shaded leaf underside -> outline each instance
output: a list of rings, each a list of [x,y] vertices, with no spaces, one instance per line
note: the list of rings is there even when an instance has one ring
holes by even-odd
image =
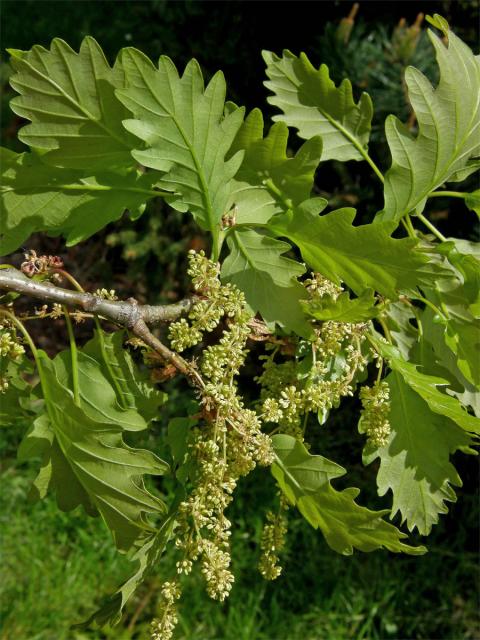
[[[230,182],[237,171],[243,154],[237,154],[226,162],[225,157],[242,122],[243,110],[238,108],[224,117],[225,94],[226,90],[223,74],[217,72],[205,89],[201,71],[197,62],[193,60],[188,64],[181,78],[172,61],[165,56],[160,57],[158,69],[144,54],[137,50],[128,48],[122,50],[121,59],[126,74],[127,88],[117,91],[117,96],[134,115],[135,119],[123,122],[128,130],[147,144],[147,150],[134,150],[133,155],[140,163],[165,173],[158,184],[162,188],[172,192],[172,196],[167,198],[171,205],[181,211],[190,211],[200,226],[218,235],[221,218],[226,211],[231,186]]]
[[[264,138],[264,123],[262,113],[258,108],[249,113],[238,132],[229,153],[231,156],[238,151],[245,151],[242,164],[235,178],[231,199],[236,207],[236,223],[254,222],[259,223],[266,222],[273,214],[284,211],[310,197],[314,182],[315,172],[321,158],[322,142],[319,137],[315,137],[303,144],[293,157],[287,157],[288,127],[282,122],[275,123]]]
[[[111,532],[119,549],[128,550],[135,542],[149,538],[154,530],[146,520],[145,513],[163,513],[165,508],[161,500],[151,494],[143,487],[142,474],[163,474],[169,469],[166,464],[149,451],[131,448],[122,441],[123,428],[119,422],[98,421],[74,403],[72,393],[60,380],[65,371],[63,363],[54,364],[43,352],[39,351],[43,379],[48,386],[45,396],[45,410],[22,443],[25,450],[32,454],[43,454],[42,467],[36,482],[36,486],[41,498],[48,486],[55,489],[58,504],[62,510],[69,511],[82,504],[89,514],[100,513]],[[113,411],[110,405],[103,409],[97,406],[97,414]]]
[[[427,195],[449,179],[458,179],[459,174],[468,175],[469,160],[480,153],[480,58],[475,56],[466,44],[447,28],[443,33],[448,40],[448,45],[430,31],[429,36],[434,48],[440,70],[440,81],[435,91],[426,76],[411,66],[406,71],[405,78],[410,100],[418,122],[419,133],[416,138],[412,137],[404,125],[392,114],[386,120],[386,135],[392,156],[392,165],[385,177],[385,206],[382,219],[398,221],[404,214],[414,210],[423,211]]]
[[[369,137],[373,112],[373,106],[369,94],[363,93],[358,103],[354,103],[351,82],[345,78],[337,88],[330,78],[328,68],[323,64],[317,71],[303,52],[299,57],[286,50],[281,58],[270,52],[264,51],[263,56],[267,66],[267,75],[269,79],[264,85],[273,92],[274,96],[268,98],[269,103],[283,110],[283,115],[274,116],[274,120],[285,122],[289,126],[297,128],[299,137],[307,140],[315,136],[321,136],[323,144],[322,160],[336,159],[340,161],[365,159],[360,150],[366,149]]]
[[[379,495],[385,495],[390,488],[393,494],[392,519],[399,511],[411,531],[416,527],[422,535],[428,535],[433,524],[438,523],[438,515],[448,511],[445,501],[457,501],[453,487],[462,485],[459,475],[449,460],[450,455],[458,449],[468,447],[472,442],[470,436],[446,417],[431,411],[426,402],[406,383],[398,372],[394,371],[387,378],[390,390],[391,409],[389,418],[392,432],[388,443],[383,447],[376,449],[369,449],[368,444],[365,453],[365,461],[370,462],[376,458],[380,457],[380,465],[377,477]]]
[[[11,50],[11,63],[16,73],[10,78],[11,85],[20,95],[11,101],[11,108],[19,116],[32,121],[20,130],[19,137],[26,144],[46,151],[45,160],[55,166],[89,170],[109,170],[113,167],[131,167],[133,163],[130,152],[135,140],[122,126],[122,121],[130,114],[115,97],[114,90],[124,85],[124,75],[118,61],[111,70],[98,43],[88,35],[82,42],[79,53],[74,52],[63,40],[57,38],[52,41],[50,51],[36,44],[29,52]]]

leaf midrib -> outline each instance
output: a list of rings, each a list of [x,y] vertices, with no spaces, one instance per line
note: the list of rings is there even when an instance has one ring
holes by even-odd
[[[214,237],[216,230],[214,223],[213,208],[210,199],[209,191],[201,165],[193,147],[175,113],[172,113],[159,99],[157,95],[153,90],[151,85],[134,57],[130,56],[131,61],[135,64],[138,72],[141,76],[155,101],[159,104],[173,121],[186,145],[192,158],[202,189],[201,194],[206,214],[208,227]],[[172,102],[175,106],[175,101],[173,95],[173,91],[168,74],[166,74],[167,84],[170,89],[172,97]],[[160,72],[160,69],[155,69],[155,73]],[[139,107],[144,108],[138,101]],[[157,115],[162,115],[155,112],[151,112]],[[182,82],[179,78],[178,83]]]
[[[63,191],[113,191],[117,193],[121,191],[126,192],[140,193],[152,197],[162,196],[165,192],[145,189],[138,187],[98,185],[94,185],[86,183],[80,184],[57,184],[31,185],[23,187],[7,187],[0,184],[0,193],[22,193],[34,195],[36,191],[41,192],[53,192],[57,193]]]

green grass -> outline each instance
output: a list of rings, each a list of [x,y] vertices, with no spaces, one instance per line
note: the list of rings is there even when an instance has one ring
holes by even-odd
[[[86,520],[80,512],[66,514],[59,511],[54,500],[50,498],[33,506],[27,502],[28,488],[33,475],[13,466],[2,474],[2,489],[0,505],[1,516],[2,546],[1,550],[2,578],[0,589],[2,640],[62,640],[76,637],[69,630],[70,623],[77,622],[89,611],[96,596],[104,589],[114,587],[127,563],[124,558],[118,557],[106,531],[99,520]]]
[[[241,488],[231,514],[234,523],[233,552],[236,582],[229,601],[222,605],[207,599],[199,574],[185,581],[177,640],[312,640],[432,638],[455,640],[479,637],[478,616],[478,557],[476,551],[477,501],[475,495],[464,495],[448,517],[444,518],[429,542],[430,551],[425,557],[415,558],[379,553],[341,557],[329,550],[320,535],[299,518],[293,516],[282,576],[275,583],[265,583],[254,568],[258,558],[257,542],[261,528],[261,516],[273,494],[273,483],[258,471]],[[167,557],[128,608],[124,621],[115,630],[76,632],[69,626],[86,618],[103,596],[112,591],[129,569],[127,560],[115,553],[108,533],[99,520],[86,519],[80,511],[69,514],[59,512],[52,497],[32,506],[27,500],[28,489],[35,470],[15,464],[11,459],[1,478],[2,579],[0,590],[2,640],[78,640],[112,638],[119,640],[148,638],[148,624],[156,611],[158,587],[162,579],[168,578],[173,568],[172,560]]]

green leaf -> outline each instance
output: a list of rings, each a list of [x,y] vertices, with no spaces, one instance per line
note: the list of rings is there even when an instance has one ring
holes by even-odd
[[[357,298],[351,298],[348,292],[341,293],[336,300],[330,296],[325,296],[320,299],[315,298],[301,304],[306,313],[318,320],[353,323],[363,322],[371,319],[377,316],[384,308],[384,304],[377,304],[373,289],[367,289]]]
[[[433,412],[427,403],[408,382],[398,371],[393,371],[386,379],[389,385],[391,406],[389,418],[391,426],[391,434],[388,443],[383,447],[376,449],[366,447],[364,459],[367,464],[379,456],[380,464],[377,481],[379,495],[385,495],[389,488],[393,493],[392,519],[399,510],[402,515],[402,522],[407,521],[409,531],[416,526],[421,534],[426,535],[430,532],[432,525],[438,522],[438,514],[448,512],[446,501],[457,501],[452,486],[462,487],[461,480],[449,459],[450,454],[459,449],[466,449],[471,443],[471,437],[442,414]]]
[[[444,336],[445,342],[452,352],[457,355],[457,363],[459,368],[465,377],[472,383],[476,385],[480,385],[480,337],[478,327],[478,322],[473,317],[471,322],[464,322],[451,317],[447,324]]]
[[[232,183],[230,198],[227,207],[235,224],[245,223],[264,224],[275,214],[283,211],[284,205],[279,196],[266,186],[266,179],[254,171],[247,170],[244,174],[241,167]],[[262,112],[258,109],[254,109],[243,122],[227,155],[227,159],[233,156],[240,150],[244,155],[242,163],[243,168],[248,164],[245,156],[245,150],[250,150],[257,140],[262,140],[264,127]],[[226,112],[230,113],[238,107],[232,103],[226,103]]]
[[[187,417],[178,417],[170,420],[168,424],[167,439],[167,444],[169,445],[174,462],[178,465],[184,464],[183,463],[188,450],[188,436],[192,427],[198,422],[195,418]]]
[[[17,451],[17,457],[19,461],[23,462],[35,457],[42,457],[51,447],[53,439],[53,433],[50,427],[50,423],[47,415],[43,412],[39,417],[35,419],[21,442]]]
[[[407,536],[392,525],[381,519],[389,510],[375,512],[354,503],[360,491],[355,488],[349,488],[342,491],[335,490],[330,484],[331,479],[343,475],[346,470],[321,456],[309,454],[302,443],[287,435],[275,435],[272,439],[276,460],[270,469],[289,501],[297,507],[301,513],[312,526],[321,530],[329,546],[340,554],[351,555],[354,548],[367,552],[380,548],[385,548],[394,552],[403,552],[415,555],[422,554],[426,551],[424,547],[412,547],[400,541]]]
[[[449,418],[459,426],[466,431],[480,435],[480,420],[468,414],[458,400],[438,390],[437,386],[448,386],[449,381],[441,378],[424,374],[417,370],[417,365],[407,361],[402,358],[399,351],[390,345],[382,342],[377,342],[381,354],[387,359],[392,370],[400,374],[407,385],[425,401],[432,412]]]
[[[105,172],[94,176],[83,171],[51,167],[43,163],[36,154],[19,154],[0,148],[0,163],[2,167],[2,183],[0,187],[0,254],[7,254],[19,248],[31,234],[38,231],[45,231],[53,235],[64,234],[68,247],[91,236],[111,222],[120,218],[126,209],[134,212],[138,210],[142,211],[146,201],[156,195],[151,189],[155,178],[151,175],[141,175],[134,171]]]
[[[439,377],[447,377],[452,380],[452,385],[445,391],[450,395],[454,395],[466,407],[471,407],[476,416],[480,419],[480,389],[465,378],[457,363],[457,355],[445,344],[444,325],[434,321],[434,314],[427,306],[420,316],[423,330],[423,336],[421,358],[412,357],[424,368],[424,372],[435,376],[436,372],[431,370],[434,366],[447,370],[447,374],[441,373]],[[428,349],[431,349],[431,353],[424,357]]]
[[[197,419],[189,417],[178,417],[169,421],[167,435],[167,444],[169,445],[174,463],[176,467],[175,472],[175,477],[180,483],[185,484],[192,470],[194,470],[195,465],[193,461],[187,457],[190,434],[193,426],[197,424]]]
[[[299,247],[303,258],[313,270],[317,271],[337,284],[344,282],[358,295],[362,295],[366,288],[371,288],[392,299],[397,299],[399,290],[413,288],[422,281],[430,282],[432,277],[427,266],[428,258],[415,250],[416,241],[408,238],[394,239],[390,237],[395,225],[389,224],[368,224],[355,227],[352,223],[356,212],[349,208],[337,210],[322,216],[317,215],[328,205],[326,201],[320,198],[315,198],[302,204],[294,210],[271,220],[268,228],[277,235],[287,237]]]
[[[54,442],[54,435],[50,425],[49,418],[45,412],[35,419],[20,443],[17,453],[17,457],[20,462],[24,462],[32,459],[41,458],[41,465],[39,471],[33,482],[29,492],[28,498],[31,503],[45,498],[52,483],[52,475],[54,471],[52,467],[52,454]],[[92,516],[98,515],[92,504],[88,500],[85,504],[85,509],[88,514]],[[77,490],[76,482],[71,491]]]
[[[367,147],[371,126],[373,111],[372,102],[368,94],[363,93],[358,103],[354,103],[351,82],[345,78],[338,88],[330,78],[328,68],[323,64],[317,71],[303,52],[298,57],[285,49],[282,59],[270,52],[264,51],[263,56],[267,66],[267,75],[269,79],[264,85],[276,95],[267,99],[269,103],[280,108],[284,115],[274,116],[274,120],[285,122],[289,126],[297,128],[299,137],[308,140],[315,136],[321,136],[323,144],[322,160],[362,160]]]
[[[431,283],[430,287],[424,289],[425,294],[429,300],[442,310],[442,315],[437,319],[443,325],[443,336],[445,343],[455,356],[458,367],[467,380],[476,386],[480,385],[480,333],[477,326],[480,315],[480,262],[476,257],[475,249],[469,245],[461,244],[457,241],[450,241],[442,243],[436,247],[436,252],[442,254],[448,259],[444,263],[449,269],[449,277],[435,283]]]
[[[122,122],[130,114],[115,97],[114,89],[124,87],[124,74],[118,62],[111,69],[97,41],[88,35],[82,42],[79,53],[74,52],[63,40],[57,38],[52,41],[50,51],[38,45],[26,52],[11,49],[11,63],[16,73],[10,77],[11,86],[21,95],[10,102],[11,109],[19,116],[32,122],[20,130],[19,139],[29,146],[45,150],[44,160],[56,166],[88,170],[109,170],[115,167],[132,167],[133,163],[130,152],[136,140],[123,129]]]
[[[466,195],[465,199],[465,203],[468,208],[472,210],[480,217],[480,189],[473,192]]]
[[[435,245],[436,251],[443,254],[446,254],[454,266],[456,263],[456,259],[460,254],[460,260],[463,260],[461,256],[467,255],[471,255],[479,261],[480,261],[480,243],[458,238],[447,238],[447,241],[439,245]],[[454,253],[452,250],[453,248],[457,250]]]
[[[176,509],[171,509],[169,515],[165,519],[155,535],[146,542],[132,557],[132,562],[137,562],[137,567],[134,573],[121,585],[117,591],[104,602],[100,609],[91,615],[89,619],[82,623],[74,626],[73,628],[84,629],[95,623],[100,627],[107,624],[116,625],[120,620],[125,606],[149,573],[153,570],[159,561],[172,534],[175,522]]]
[[[77,356],[77,369],[80,401],[82,410],[96,422],[104,422],[115,425],[126,431],[139,431],[147,428],[147,423],[135,409],[124,409],[118,403],[114,389],[102,371],[100,365],[92,358],[78,349]],[[72,388],[72,363],[70,350],[59,352],[53,361],[57,378],[60,384],[68,388]]]
[[[412,349],[418,339],[418,331],[411,322],[415,320],[415,316],[412,311],[413,305],[410,303],[406,303],[402,300],[391,303],[387,306],[383,315],[383,319],[390,332],[395,344],[404,358],[408,359]]]
[[[139,368],[130,355],[127,349],[123,347],[124,331],[119,331],[109,334],[104,333],[100,336],[98,331],[95,331],[94,336],[83,348],[83,352],[95,359],[105,376],[113,386],[116,392],[118,401],[121,407],[137,411],[147,423],[159,416],[159,407],[165,403],[167,395],[155,388],[149,380],[148,372]]]
[[[434,16],[426,15],[426,21],[446,34],[448,32],[449,26],[447,20],[442,16],[438,14],[434,14]]]
[[[480,159],[471,158],[466,164],[465,167],[455,172],[449,177],[448,182],[462,182],[473,173],[479,169],[480,169]]]
[[[118,423],[100,422],[93,419],[81,408],[75,405],[72,392],[60,382],[56,374],[55,365],[42,350],[38,353],[46,410],[42,417],[42,440],[50,440],[51,444],[42,463],[42,469],[46,469],[47,478],[42,482],[55,490],[58,506],[65,511],[69,511],[81,504],[91,516],[99,513],[111,531],[118,549],[127,550],[134,544],[141,543],[151,536],[154,530],[147,520],[145,513],[161,514],[166,510],[163,502],[145,489],[142,478],[143,474],[162,475],[168,470],[168,465],[149,451],[131,448],[123,442],[123,429]]]
[[[287,157],[288,129],[284,123],[276,123],[270,130],[266,138],[263,138],[264,128],[263,116],[259,109],[253,109],[242,124],[230,149],[229,157],[240,151],[245,153],[242,164],[233,182],[229,204],[234,208],[235,223],[247,223],[264,224],[275,214],[286,210],[292,206],[294,202],[300,202],[309,197],[313,187],[315,171],[320,159],[322,146],[320,137],[305,142],[293,158]]]
[[[274,215],[284,210],[279,204],[277,196],[273,195],[265,186],[250,183],[245,181],[233,180],[229,202],[227,206],[227,214],[233,215],[235,224],[250,224],[257,225],[266,223]]]
[[[346,471],[343,467],[319,455],[312,455],[308,452],[303,443],[289,435],[277,434],[272,437],[273,446],[276,454],[276,459],[271,471],[283,492],[293,504],[303,496],[309,494],[315,494],[318,488],[328,483],[333,479],[344,475]]]
[[[240,129],[230,150],[230,154],[243,150],[245,154],[240,168],[235,180],[266,189],[274,198],[278,206],[278,211],[284,210],[309,198],[313,187],[316,168],[319,164],[322,151],[322,142],[320,137],[314,137],[304,143],[293,157],[287,157],[288,127],[282,122],[275,123],[270,129],[267,136],[263,139],[264,127],[263,117],[260,109],[254,109],[246,118]],[[237,216],[238,221],[244,222],[241,218]]]
[[[171,59],[161,56],[157,69],[147,57],[138,50],[127,48],[122,51],[121,58],[128,84],[126,89],[117,91],[117,96],[134,115],[136,119],[123,122],[126,128],[147,143],[147,149],[133,151],[134,157],[145,166],[166,172],[157,184],[162,188],[172,192],[172,197],[167,199],[173,207],[181,211],[190,211],[200,226],[213,232],[219,230],[221,219],[226,210],[231,188],[231,180],[238,170],[243,156],[240,152],[226,162],[225,157],[242,122],[244,110],[238,109],[224,117],[225,91],[225,81],[222,72],[216,73],[205,89],[201,71],[197,62],[193,60],[188,64],[181,79]]]
[[[480,105],[478,98],[480,91],[480,61],[464,43],[448,29],[447,21],[443,20],[435,25],[442,30],[447,41],[448,46],[430,30],[429,37],[434,47],[440,71],[440,80],[436,90],[421,72],[412,67],[407,68],[405,77],[409,98],[418,121],[418,136],[413,138],[405,126],[392,114],[386,121],[386,134],[392,157],[392,165],[385,177],[385,207],[380,218],[398,221],[402,216],[411,211],[421,212],[424,208],[427,195],[452,178],[457,179],[458,174],[466,167],[469,160],[480,153]]]
[[[287,243],[279,241],[250,229],[233,229],[227,239],[230,253],[223,263],[221,275],[224,280],[234,284],[245,293],[246,301],[254,313],[259,312],[266,323],[272,327],[277,324],[287,331],[293,331],[305,337],[310,336],[311,328],[300,305],[300,300],[306,297],[306,291],[296,278],[304,272],[304,267],[295,261],[281,256],[291,248]]]

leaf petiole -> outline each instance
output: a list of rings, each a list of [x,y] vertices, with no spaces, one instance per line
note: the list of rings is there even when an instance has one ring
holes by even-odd
[[[417,238],[412,222],[410,215],[407,212],[404,219],[406,228],[409,236],[415,239]]]
[[[391,344],[393,344],[393,340],[389,329],[386,323],[383,319],[379,317],[378,319],[379,323],[381,326],[385,336],[390,343]]]
[[[116,391],[119,404],[125,409],[128,408],[125,403],[122,391],[120,387],[109,360],[107,356],[103,330],[98,316],[94,314],[93,317],[99,339],[100,351],[111,381]],[[72,284],[74,288],[83,293],[84,289],[70,273],[62,269],[56,269],[55,271],[63,276]]]
[[[446,242],[447,238],[422,214],[420,213],[415,214],[431,232],[442,242]]]
[[[427,306],[432,309],[432,310],[435,314],[436,315],[441,316],[444,320],[448,320],[448,311],[447,314],[439,309],[436,305],[426,298],[418,294],[416,294],[414,299],[416,299],[422,302]]]
[[[384,177],[382,173],[376,164],[368,153],[364,148],[359,145],[355,145],[358,150],[373,170],[376,175],[381,182],[384,183]]]
[[[74,401],[77,406],[80,406],[79,377],[78,374],[78,356],[77,347],[73,330],[73,328],[69,312],[66,306],[63,306],[63,310],[69,339],[72,367],[72,382]]]
[[[85,291],[75,278],[68,272],[66,270],[60,269],[56,268],[58,269],[52,269],[51,271],[60,275],[64,277],[72,284],[74,288],[80,292],[84,293]]]
[[[447,191],[436,191],[428,194],[426,198],[441,197],[452,197],[456,198],[465,199],[465,197],[469,195],[469,194],[465,192],[451,191]]]

